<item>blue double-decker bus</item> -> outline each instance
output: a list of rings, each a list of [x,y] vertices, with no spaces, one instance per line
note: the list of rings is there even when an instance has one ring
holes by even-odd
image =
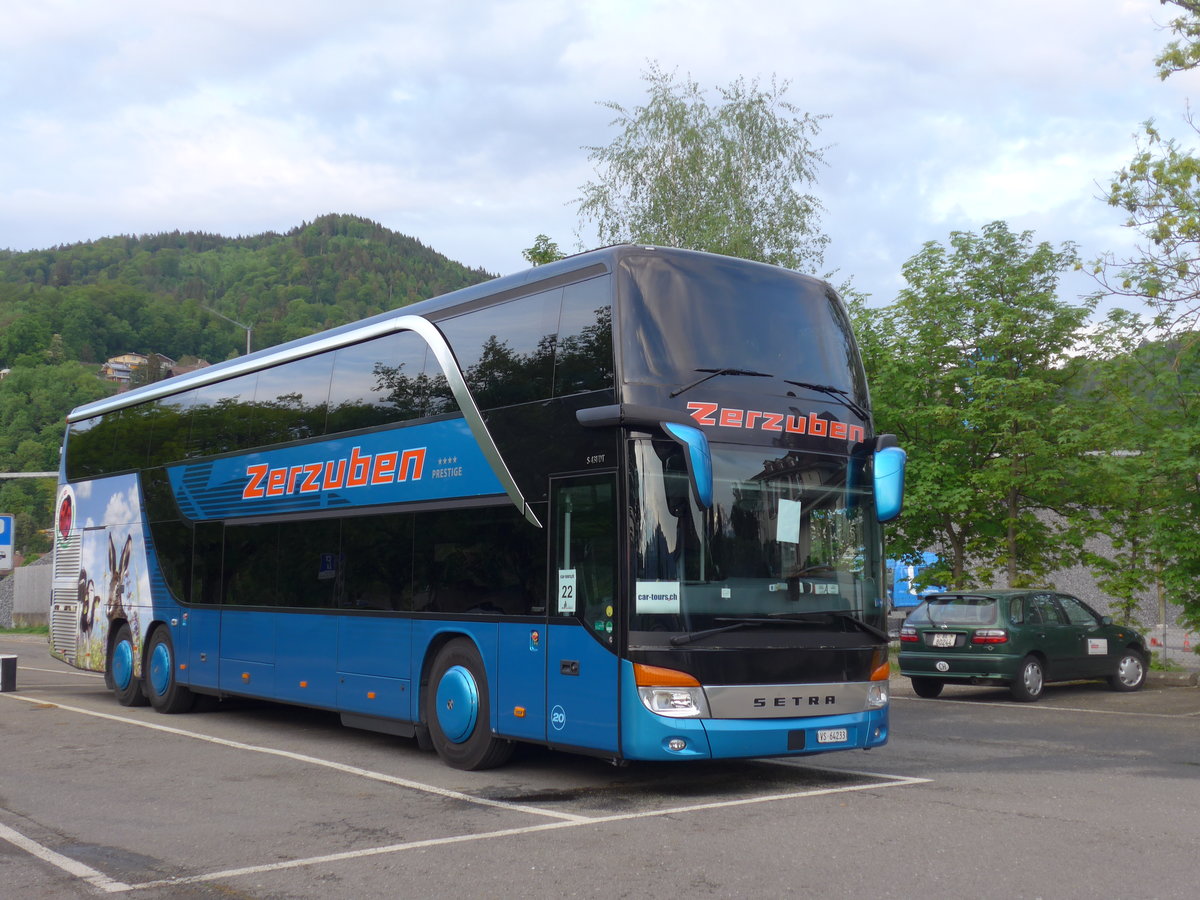
[[[900,513],[905,455],[888,435],[875,435],[863,371],[842,301],[826,283],[775,267],[697,252],[624,245],[575,256],[85,405],[69,413],[58,493],[51,624],[51,653],[78,667],[101,672],[120,703],[183,713],[199,695],[253,697],[338,711],[345,724],[414,738],[457,768],[477,769],[502,764],[521,741],[623,761],[778,756],[880,746],[889,736],[886,583],[880,524]]]

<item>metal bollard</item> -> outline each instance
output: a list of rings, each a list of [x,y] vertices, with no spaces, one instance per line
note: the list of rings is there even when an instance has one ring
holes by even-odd
[[[17,662],[19,658],[15,655],[0,655],[0,692],[11,692],[16,690]]]

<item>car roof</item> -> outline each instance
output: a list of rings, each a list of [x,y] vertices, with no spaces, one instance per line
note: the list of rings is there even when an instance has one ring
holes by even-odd
[[[1013,589],[1007,588],[1005,589],[968,590],[960,591],[945,591],[926,595],[923,599],[927,601],[932,600],[959,599],[1001,599],[1028,595],[1035,593],[1056,593],[1052,588],[1029,588]]]

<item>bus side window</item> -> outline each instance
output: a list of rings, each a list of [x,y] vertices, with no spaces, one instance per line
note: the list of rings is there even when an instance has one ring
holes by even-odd
[[[338,602],[343,608],[405,611],[413,609],[413,549],[414,515],[410,513],[392,513],[387,515],[346,518],[342,524],[340,555],[338,561],[338,577],[344,581],[344,588],[338,595]]]
[[[448,318],[437,323],[453,349],[477,405],[483,410],[546,399],[551,397],[554,353],[563,289],[554,289],[500,304],[494,307]]]
[[[258,446],[322,436],[325,432],[327,404],[333,361],[333,353],[323,353],[260,371],[254,397],[249,445]]]
[[[202,457],[245,449],[250,443],[250,417],[248,412],[252,405],[258,374],[253,373],[228,380],[203,386],[196,391],[195,404],[192,409],[190,433],[185,446],[185,456],[189,458]]]
[[[76,480],[97,477],[105,473],[106,460],[111,453],[113,434],[102,426],[103,419],[100,415],[70,423],[67,441],[67,475],[70,480]]]
[[[452,614],[498,615],[529,615],[545,595],[545,531],[532,526],[510,505],[418,513],[413,544],[413,605],[416,610]]]
[[[192,603],[210,605],[222,603],[222,595],[224,556],[224,523],[218,522],[201,522],[194,525],[191,572],[191,589],[189,598]]]
[[[397,332],[337,349],[329,395],[326,433],[331,434],[403,421],[426,415],[426,391],[423,373],[426,351],[425,342],[414,332]]]
[[[145,416],[148,444],[147,465],[151,467],[160,466],[183,459],[185,454],[185,448],[190,436],[190,418],[198,391],[192,390],[185,393],[167,396],[151,402]]]
[[[564,291],[555,356],[554,379],[554,396],[560,396],[609,388],[613,386],[611,275],[567,286]]]

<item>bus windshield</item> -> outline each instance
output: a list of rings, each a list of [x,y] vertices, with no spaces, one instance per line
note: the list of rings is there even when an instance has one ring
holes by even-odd
[[[682,260],[648,251],[623,257],[621,274],[624,297],[622,324],[622,380],[627,383],[666,387],[681,393],[703,376],[717,376],[707,387],[724,382],[724,374],[756,376],[748,388],[761,395],[795,396],[797,387],[819,385],[860,407],[868,405],[865,377],[844,308],[831,287],[814,279],[801,279],[787,270],[716,256]]]
[[[632,442],[634,561],[635,589],[630,628],[632,632],[685,632],[721,626],[735,618],[804,618],[823,612],[853,616],[879,629],[885,619],[876,573],[881,571],[878,528],[866,489],[862,461],[844,456],[794,452],[775,448],[713,445],[714,504],[704,511],[693,500],[681,450],[673,442],[643,440]]]

